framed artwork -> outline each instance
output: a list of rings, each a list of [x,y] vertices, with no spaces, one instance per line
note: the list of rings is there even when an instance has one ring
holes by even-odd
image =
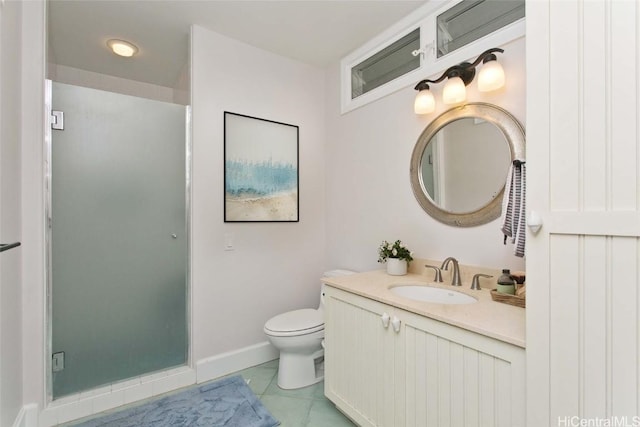
[[[299,217],[299,130],[298,126],[273,121],[224,111],[224,222],[299,222]]]

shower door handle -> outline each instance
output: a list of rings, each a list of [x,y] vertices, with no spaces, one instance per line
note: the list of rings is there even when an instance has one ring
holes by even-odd
[[[21,245],[21,243],[19,242],[13,242],[15,243],[4,244],[0,244],[0,252],[1,252],[17,247]]]

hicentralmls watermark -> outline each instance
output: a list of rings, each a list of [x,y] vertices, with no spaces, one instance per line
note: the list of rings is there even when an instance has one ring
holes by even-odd
[[[558,427],[640,427],[640,416],[615,416],[604,418],[595,417],[593,418],[585,418],[577,416],[558,416]]]

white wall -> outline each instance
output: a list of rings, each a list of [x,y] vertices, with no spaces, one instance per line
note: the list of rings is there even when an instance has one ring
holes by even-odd
[[[262,328],[266,320],[275,314],[296,308],[317,306],[319,299],[319,278],[326,264],[324,257],[325,237],[325,172],[324,71],[278,56],[195,26],[192,31],[193,181],[192,233],[194,354],[195,361],[225,352],[266,341]],[[300,223],[223,223],[223,114],[224,110],[299,126],[299,173]],[[235,251],[223,251],[226,233],[234,235]]]
[[[21,240],[20,199],[20,119],[21,98],[20,85],[21,81],[20,72],[21,11],[22,7],[21,2],[5,2],[0,8],[0,91],[2,95],[0,102],[0,240],[3,244]],[[19,247],[0,254],[0,426],[12,425],[22,405],[21,277],[22,248]]]
[[[330,265],[360,270],[381,268],[377,261],[377,248],[381,241],[402,239],[419,258],[438,259],[454,256],[463,264],[499,268],[524,269],[524,261],[513,255],[513,244],[503,245],[498,219],[481,227],[457,228],[442,224],[432,218],[421,209],[412,193],[409,174],[409,167],[412,150],[421,132],[433,118],[445,110],[439,102],[437,112],[426,116],[416,116],[413,112],[414,89],[409,87],[340,116],[339,81],[339,63],[329,69],[327,80],[327,153],[327,258]],[[525,44],[522,38],[502,46],[506,52],[498,56],[507,76],[506,87],[496,92],[487,94],[479,94],[472,83],[468,88],[468,101],[493,103],[508,110],[525,125]],[[436,99],[440,98],[441,85],[435,85]]]

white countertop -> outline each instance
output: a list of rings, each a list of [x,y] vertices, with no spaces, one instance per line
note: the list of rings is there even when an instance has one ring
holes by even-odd
[[[387,274],[385,269],[339,277],[323,278],[323,282],[334,287],[405,310],[521,347],[525,349],[525,309],[492,300],[489,287],[481,290],[471,290],[468,282],[463,282],[463,286],[451,286],[447,280],[443,283],[435,283],[429,280],[433,275],[410,273],[403,276],[392,276]],[[422,284],[461,292],[475,297],[479,302],[468,304],[440,304],[410,300],[396,295],[389,290],[390,286],[403,284]]]

